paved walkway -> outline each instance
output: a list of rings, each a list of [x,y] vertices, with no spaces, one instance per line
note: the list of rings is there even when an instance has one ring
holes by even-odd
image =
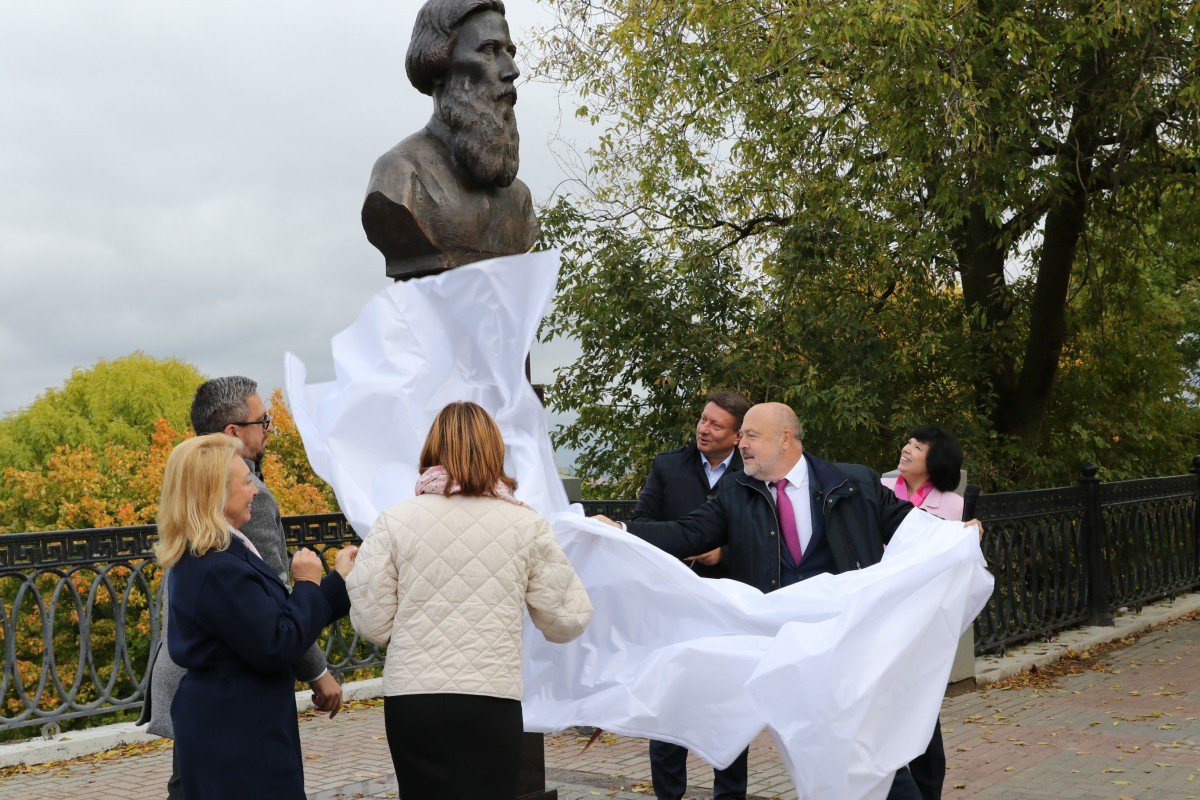
[[[941,718],[950,765],[945,795],[948,800],[975,798],[979,800],[1200,800],[1200,620],[1188,620],[1151,632],[1131,644],[1120,645],[1097,656],[1062,663],[1053,671],[1070,673],[1048,680],[1039,676],[1018,677],[998,686],[946,699]],[[383,729],[381,706],[360,704],[331,720],[309,715],[301,724],[310,800],[396,797]],[[0,772],[0,800],[160,799],[170,767],[170,749],[166,742],[128,748],[56,765]],[[561,800],[590,800],[597,797],[643,800],[652,795],[644,742],[605,734],[585,753],[580,752],[583,740],[572,732],[546,738],[547,782],[558,789]],[[751,747],[751,794],[756,798],[796,799],[773,744],[764,735]],[[711,769],[694,758],[690,770],[696,798],[710,797]]]

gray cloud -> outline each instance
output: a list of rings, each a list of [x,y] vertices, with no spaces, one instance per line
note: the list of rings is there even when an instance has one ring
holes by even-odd
[[[117,0],[100,4],[51,2],[0,5],[0,250],[0,415],[26,405],[78,367],[138,350],[187,360],[208,374],[245,373],[267,387],[281,385],[283,352],[291,349],[307,363],[312,381],[331,377],[329,338],[349,323],[370,295],[387,285],[381,256],[365,241],[357,215],[373,159],[426,122],[432,102],[407,85],[402,59],[418,4],[406,2],[329,3],[312,0],[280,4],[187,0],[163,5]],[[565,178],[549,150],[549,140],[574,120],[560,120],[558,91],[544,84],[522,83],[517,111],[522,134],[522,176],[540,202]],[[519,45],[529,26],[546,21],[543,7],[525,1],[509,3],[508,17]],[[545,381],[555,359],[570,358],[570,347],[535,350],[535,377]],[[576,127],[570,138],[587,138],[588,131]]]

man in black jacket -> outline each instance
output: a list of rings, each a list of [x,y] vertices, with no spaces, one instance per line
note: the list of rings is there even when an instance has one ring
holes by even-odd
[[[737,448],[741,425],[750,403],[739,394],[725,389],[709,392],[697,426],[694,441],[683,447],[662,453],[655,458],[648,478],[640,494],[634,513],[634,521],[672,521],[691,513],[715,494],[720,480],[743,467]],[[728,577],[728,571],[720,562],[720,550],[688,560],[702,577]]]
[[[634,521],[672,521],[684,516],[701,506],[716,493],[718,486],[731,474],[740,470],[743,465],[737,447],[741,425],[750,404],[744,397],[732,391],[718,390],[709,393],[698,423],[694,441],[683,447],[660,454],[655,458],[648,478],[640,494],[634,514]],[[687,788],[687,748],[668,742],[649,740],[649,752],[653,787],[657,800],[682,800]],[[713,800],[745,800],[747,789],[747,750],[725,769],[714,769]],[[687,559],[702,577],[730,577],[721,547]]]
[[[872,565],[882,560],[883,549],[913,507],[882,486],[877,472],[861,465],[832,463],[803,451],[801,424],[792,409],[778,402],[753,406],[744,417],[739,448],[743,461],[743,472],[730,474],[719,486],[715,496],[695,511],[674,522],[633,522],[628,525],[629,532],[678,557],[687,557],[723,546],[731,577],[768,592],[822,573],[839,573]],[[887,800],[920,800],[920,794],[906,767],[898,772]]]

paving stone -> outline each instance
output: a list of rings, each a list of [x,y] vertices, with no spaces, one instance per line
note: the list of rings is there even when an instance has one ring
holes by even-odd
[[[942,706],[942,724],[949,765],[944,797],[949,800],[1114,800],[1125,796],[1142,800],[1200,800],[1200,671],[1194,667],[1200,654],[1200,620],[1191,620],[1148,634],[1132,644],[1110,651],[1086,672],[1059,677],[1051,687],[1004,690],[992,688],[948,698]],[[381,706],[344,710],[334,721],[310,714],[300,721],[310,800],[397,797],[384,731]],[[582,753],[586,738],[571,730],[545,738],[548,787],[557,788],[560,800],[591,800],[596,797],[642,800],[652,797],[646,742],[607,734]],[[160,800],[171,765],[171,751],[166,748],[118,759],[91,761],[83,759],[0,779],[0,800],[78,800],[82,797]],[[764,733],[752,746],[750,755],[751,797],[760,800],[798,800],[772,739]],[[688,762],[691,798],[711,797],[712,768],[693,755]]]

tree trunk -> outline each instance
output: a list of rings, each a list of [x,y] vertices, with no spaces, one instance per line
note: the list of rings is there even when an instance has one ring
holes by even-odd
[[[971,207],[967,220],[959,227],[956,238],[956,249],[964,299],[969,318],[976,361],[987,377],[976,393],[977,404],[984,413],[992,416],[994,425],[998,426],[999,420],[996,413],[1002,398],[1011,394],[1015,387],[1014,359],[1011,350],[1004,345],[1006,328],[1012,313],[1010,293],[1004,277],[1005,250],[1002,241],[1002,231],[998,225],[988,220],[981,204]]]
[[[1016,342],[1006,347],[1004,325],[1012,313],[1003,267],[1010,242],[999,226],[984,219],[981,207],[973,208],[960,237],[959,258],[964,296],[975,336],[982,335],[981,354],[990,385],[981,387],[981,401],[994,400],[992,419],[997,433],[1019,436],[1026,448],[1037,448],[1067,334],[1066,317],[1069,285],[1078,243],[1085,230],[1089,180],[1094,166],[1098,135],[1092,100],[1105,79],[1107,63],[1102,53],[1083,58],[1076,84],[1074,110],[1062,154],[1057,157],[1057,169],[1064,188],[1050,205],[1045,218],[1042,245],[1035,264],[1035,289],[1030,310],[1030,320],[1018,376],[1014,354]]]
[[[1019,436],[1032,449],[1038,442],[1067,334],[1066,313],[1069,286],[1077,245],[1085,227],[1086,194],[1081,188],[1050,211],[1046,217],[1042,250],[1038,262],[1036,287],[1030,310],[1030,327],[1020,374],[1015,393],[1001,400],[1003,432]]]
[[[1058,158],[1058,169],[1065,189],[1046,214],[1042,246],[1036,265],[1036,285],[1030,311],[1030,322],[1019,379],[1012,395],[1000,397],[1000,432],[1018,436],[1031,450],[1038,444],[1067,334],[1066,313],[1070,281],[1078,243],[1085,230],[1089,183],[1093,169],[1097,144],[1097,132],[1093,99],[1105,79],[1107,60],[1101,52],[1081,59],[1071,124],[1065,140],[1067,146]]]

